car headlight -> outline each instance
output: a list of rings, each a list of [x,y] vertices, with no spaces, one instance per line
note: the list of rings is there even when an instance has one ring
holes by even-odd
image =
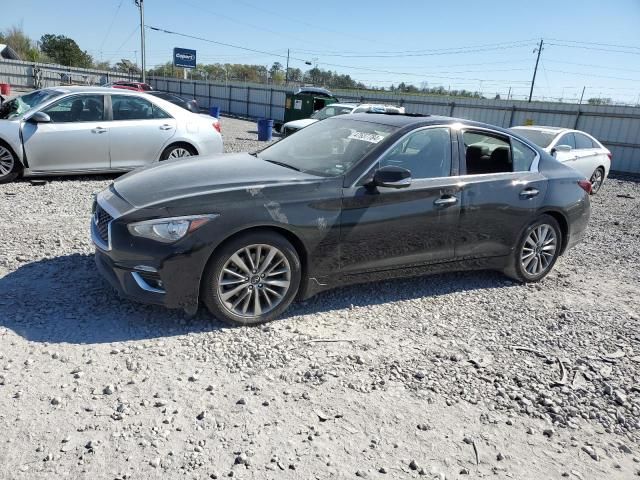
[[[181,239],[187,234],[196,230],[220,215],[216,214],[210,214],[208,215],[203,215],[163,218],[132,223],[128,225],[128,230],[132,235],[147,238],[165,243],[170,243]]]

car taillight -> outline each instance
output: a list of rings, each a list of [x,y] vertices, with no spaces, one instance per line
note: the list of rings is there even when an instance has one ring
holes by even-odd
[[[221,134],[221,127],[219,122],[215,122],[217,123],[213,123],[213,126],[216,131]]]
[[[593,193],[592,192],[592,185],[590,181],[586,180],[579,180],[577,183],[583,190],[589,194]]]
[[[607,154],[607,155],[610,161],[612,160],[612,153],[610,152],[608,153]]]

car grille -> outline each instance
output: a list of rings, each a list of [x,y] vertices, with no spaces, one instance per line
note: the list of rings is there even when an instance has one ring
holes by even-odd
[[[96,205],[93,221],[97,232],[99,237],[104,243],[105,245],[109,245],[109,224],[114,218],[97,204]]]

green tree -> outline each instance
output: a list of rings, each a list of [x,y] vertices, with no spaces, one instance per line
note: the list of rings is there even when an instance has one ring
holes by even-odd
[[[88,68],[92,67],[93,63],[92,57],[85,51],[81,50],[77,43],[72,39],[62,35],[44,34],[40,40],[40,48],[50,59],[62,65],[75,67]]]
[[[593,98],[589,98],[587,101],[589,105],[609,105],[613,102],[611,98],[601,98],[595,97]]]

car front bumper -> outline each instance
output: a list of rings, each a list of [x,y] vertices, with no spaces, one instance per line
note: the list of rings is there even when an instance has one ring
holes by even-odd
[[[129,207],[116,197],[111,197],[110,202],[101,201],[100,194],[97,201],[101,208],[109,208],[112,220],[108,223],[108,238],[102,238],[96,220],[91,221],[91,237],[96,248],[95,255],[96,266],[101,274],[118,292],[122,297],[139,302],[160,305],[170,308],[181,308],[191,312],[195,311],[199,304],[200,280],[212,250],[205,240],[205,232],[201,235],[195,234],[177,243],[167,244],[132,236],[118,215]]]

